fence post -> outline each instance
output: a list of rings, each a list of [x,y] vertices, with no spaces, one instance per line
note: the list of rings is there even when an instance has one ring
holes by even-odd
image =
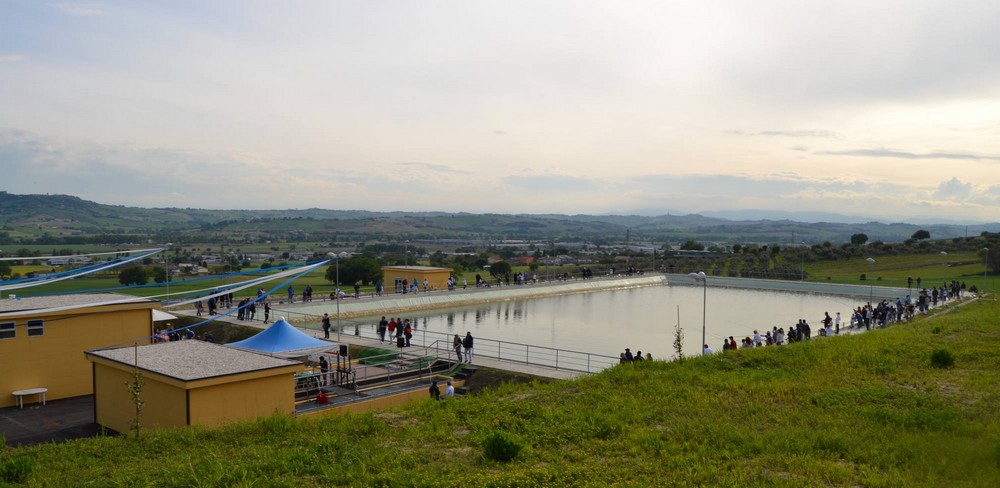
[[[556,356],[555,367],[558,371],[559,367],[559,349],[556,349]]]

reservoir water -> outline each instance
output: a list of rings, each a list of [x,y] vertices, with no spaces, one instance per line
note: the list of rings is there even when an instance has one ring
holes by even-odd
[[[464,336],[468,330],[475,337],[614,356],[628,348],[652,353],[655,358],[667,358],[673,355],[674,327],[679,321],[685,337],[684,350],[686,355],[701,354],[703,291],[701,286],[670,285],[633,288],[532,299],[512,300],[468,307],[403,314],[399,316],[417,321],[416,336],[423,330]],[[849,322],[850,310],[866,301],[867,297],[851,297],[775,291],[709,287],[705,301],[708,344],[715,350],[721,349],[722,339],[731,335],[739,341],[757,329],[761,334],[775,326],[787,329],[804,318],[816,331],[826,311],[832,316],[840,311],[844,327]],[[371,324],[375,319],[352,321]],[[371,328],[363,334],[372,335]]]

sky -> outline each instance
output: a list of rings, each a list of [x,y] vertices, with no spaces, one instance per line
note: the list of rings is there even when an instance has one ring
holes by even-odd
[[[1000,209],[1000,1],[982,1],[568,1],[128,1],[60,2],[0,0],[0,190],[21,194],[67,194],[111,205],[224,209],[308,208],[537,214],[684,213],[737,210],[825,212],[891,221],[997,222]]]

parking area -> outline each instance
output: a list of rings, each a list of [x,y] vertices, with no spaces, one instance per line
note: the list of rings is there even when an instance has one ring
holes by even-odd
[[[12,447],[49,442],[62,442],[66,440],[94,436],[99,434],[101,429],[94,421],[94,402],[92,394],[85,396],[56,400],[49,400],[45,406],[34,402],[30,399],[26,399],[24,408],[11,407],[0,409],[0,431],[3,435],[7,445]]]

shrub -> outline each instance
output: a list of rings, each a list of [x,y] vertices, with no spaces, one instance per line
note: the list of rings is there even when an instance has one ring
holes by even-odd
[[[34,468],[34,464],[32,459],[24,456],[7,459],[0,463],[0,480],[1,484],[11,483],[12,484],[19,484],[25,482],[27,478]]]
[[[935,326],[932,330],[931,332],[934,334],[939,334],[944,330],[939,326]]]
[[[940,368],[949,368],[953,366],[955,361],[954,354],[946,349],[936,349],[931,356],[931,362],[933,366]]]
[[[495,461],[504,462],[514,459],[520,452],[523,448],[523,441],[513,435],[500,431],[495,431],[485,438],[483,442],[484,452],[487,458]]]

